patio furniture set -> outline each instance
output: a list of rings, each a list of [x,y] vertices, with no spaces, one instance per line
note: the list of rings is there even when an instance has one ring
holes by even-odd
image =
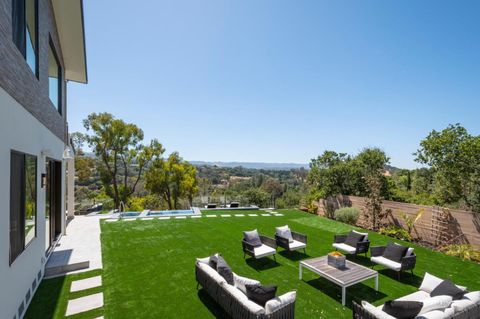
[[[294,318],[296,291],[291,291],[277,297],[275,296],[276,286],[262,286],[259,281],[237,275],[228,266],[220,254],[196,260],[196,281],[222,308],[229,317],[242,319],[247,318],[280,318],[285,319]],[[480,292],[468,292],[465,287],[457,286],[450,282],[426,273],[419,291],[376,307],[365,301],[357,302],[353,300],[353,319],[451,319],[480,319]],[[400,273],[407,270],[413,272],[416,262],[416,256],[413,248],[391,243],[386,246],[369,247],[368,233],[361,233],[353,230],[348,235],[335,235],[332,247],[350,255],[366,254],[370,248],[372,267],[369,268],[345,259],[343,266],[335,266],[329,262],[330,255],[299,261],[299,279],[302,280],[303,270],[308,269],[342,288],[342,305],[346,305],[346,288],[369,279],[375,279],[375,290],[379,291],[378,272],[372,268],[376,265],[381,265],[397,272],[400,280]],[[278,246],[289,252],[301,249],[306,254],[307,236],[290,230],[288,225],[276,228],[274,238],[260,235],[257,230],[245,231],[242,243],[244,258],[248,255],[256,259],[272,256],[276,262],[275,256]]]

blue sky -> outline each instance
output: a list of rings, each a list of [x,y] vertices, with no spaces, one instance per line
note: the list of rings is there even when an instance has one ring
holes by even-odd
[[[480,1],[281,1],[277,0],[207,1],[103,1],[84,0],[85,14],[89,85],[69,84],[69,131],[83,131],[82,121],[89,113],[105,111],[142,127],[146,140],[158,138],[169,152],[178,151],[186,160],[280,162],[305,163],[327,149],[354,154],[367,146],[379,146],[390,156],[392,165],[409,168],[416,167],[412,154],[418,147],[419,141],[433,129],[441,130],[450,123],[461,123],[473,134],[480,135]]]

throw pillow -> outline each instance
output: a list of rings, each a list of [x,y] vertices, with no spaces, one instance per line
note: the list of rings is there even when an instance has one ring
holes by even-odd
[[[405,255],[408,249],[408,247],[407,247],[389,242],[383,254],[383,257],[391,260],[397,262],[401,262],[401,260]]]
[[[416,317],[420,312],[423,306],[423,302],[413,301],[397,301],[393,300],[391,301],[387,301],[383,306],[382,310],[392,316],[398,319],[412,319]]]
[[[420,287],[419,286],[419,290],[422,290],[430,294],[442,281],[443,283],[443,279],[437,277],[426,272],[424,276],[424,278]],[[468,289],[464,286],[456,285],[459,289],[466,291]]]
[[[434,288],[430,294],[431,298],[432,297],[443,295],[451,296],[454,300],[458,300],[462,298],[466,292],[466,291],[462,290],[459,288],[449,280],[443,280],[439,285]]]
[[[394,319],[396,318],[386,313],[380,309],[374,306],[366,301],[362,301],[362,306],[364,309],[366,311],[373,316],[378,319]]]
[[[275,297],[277,286],[269,285],[270,286],[256,285],[251,285],[247,284],[246,286],[245,284],[247,297],[254,302],[263,307],[265,306],[266,302]]]
[[[347,236],[346,241],[345,239],[345,244],[354,247],[356,247],[357,243],[361,241],[362,241],[365,236],[362,234],[356,233],[358,232],[351,231]]]
[[[357,230],[351,230],[356,233],[364,236],[365,237],[361,240],[364,241],[368,240],[368,233],[364,233],[356,231]]]
[[[266,302],[265,307],[266,314],[271,314],[286,305],[294,302],[296,298],[296,291],[292,291],[284,294],[280,296],[274,298]]]
[[[250,231],[245,231],[243,232],[244,236],[244,240],[255,247],[260,247],[262,244],[260,237],[258,233],[257,229]]]
[[[445,309],[449,307],[452,303],[452,297],[450,296],[437,296],[433,297],[422,300],[423,304],[423,306],[420,312],[420,314],[424,314],[431,311]]]
[[[277,236],[282,237],[288,239],[290,243],[293,243],[293,238],[291,232],[291,231],[288,226],[289,225],[287,225],[280,227],[276,227],[276,234]]]
[[[246,289],[245,285],[247,284],[254,285],[258,285],[261,283],[257,280],[256,280],[245,277],[240,276],[234,273],[234,284],[236,288],[237,288],[245,294],[246,294]]]
[[[209,257],[209,259],[208,263],[212,268],[216,270],[217,269],[217,265],[218,259],[219,254],[217,254],[219,253],[215,254]]]
[[[233,285],[234,283],[234,278],[233,273],[231,269],[222,256],[219,255],[217,261],[217,272],[226,280],[228,284]]]

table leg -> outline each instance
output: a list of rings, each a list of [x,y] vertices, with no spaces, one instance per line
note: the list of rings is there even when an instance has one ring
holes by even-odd
[[[299,263],[299,278],[301,281],[302,277],[302,265],[303,264]]]
[[[378,291],[378,283],[379,285],[378,278],[378,273],[377,276],[375,278],[375,290]]]
[[[346,302],[346,287],[342,286],[342,305],[345,306]]]

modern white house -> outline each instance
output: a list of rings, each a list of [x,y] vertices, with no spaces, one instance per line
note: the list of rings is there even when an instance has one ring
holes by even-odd
[[[65,231],[67,212],[73,214],[73,180],[74,169],[67,122],[67,81],[87,83],[87,75],[84,30],[83,5],[82,0],[0,0],[0,220],[0,319],[21,319],[43,276],[46,262],[53,247]]]

